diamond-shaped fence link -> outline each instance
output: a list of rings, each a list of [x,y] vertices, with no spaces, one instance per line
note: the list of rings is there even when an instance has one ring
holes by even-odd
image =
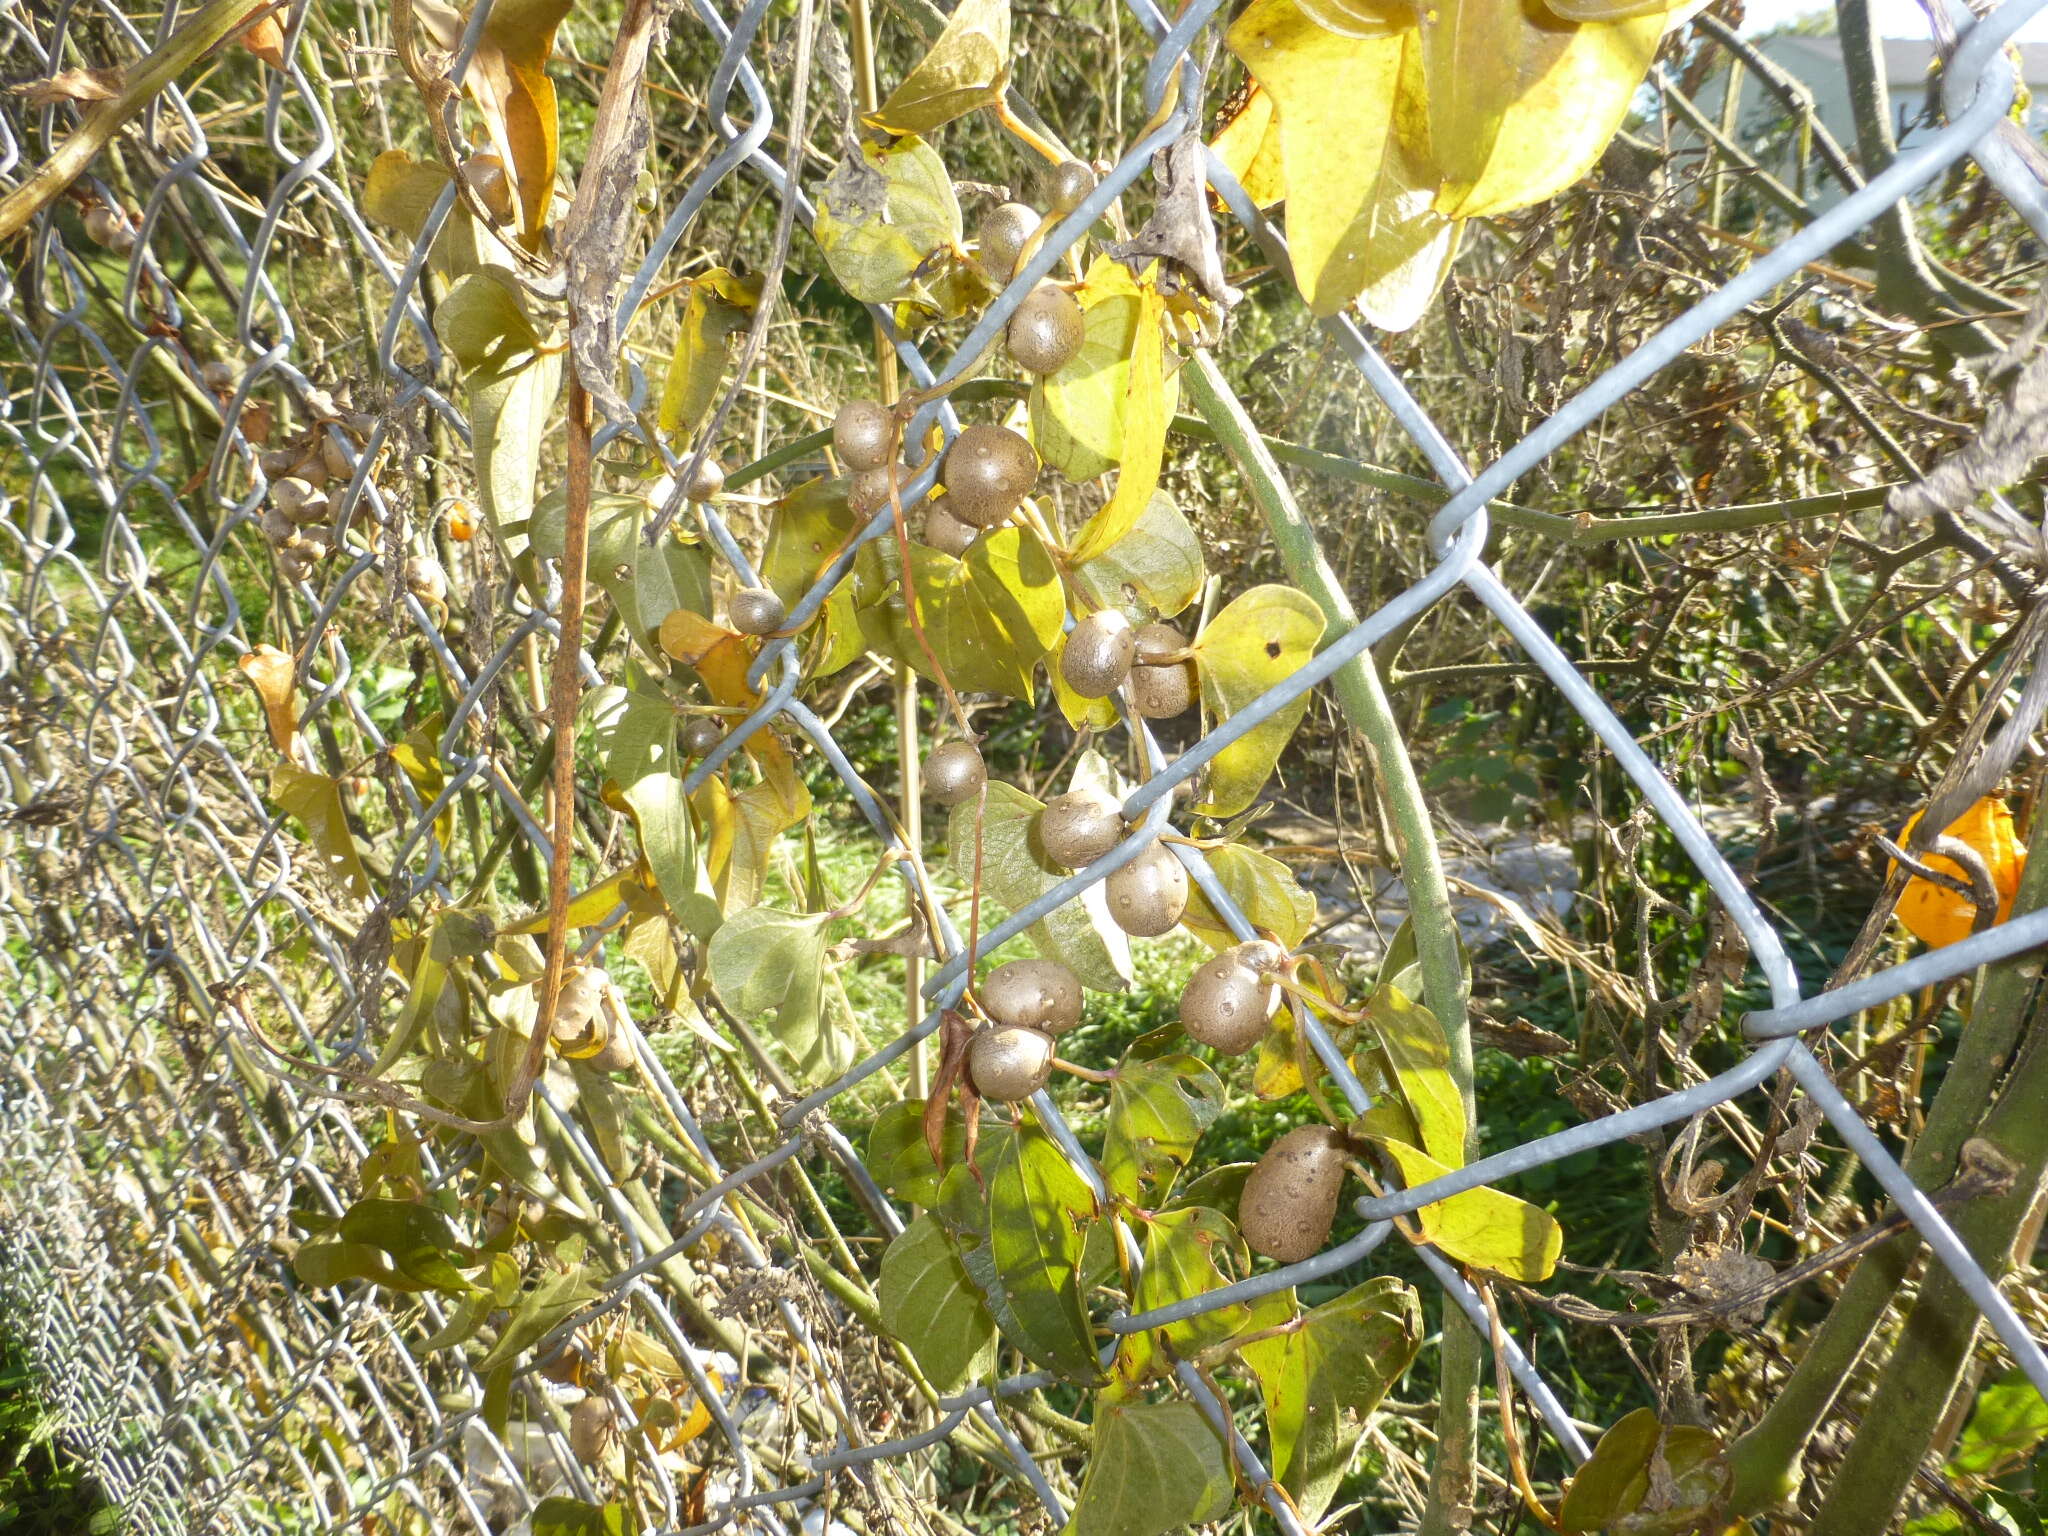
[[[457,638],[436,598],[390,578],[402,541],[371,464],[408,433],[466,442],[473,425],[451,393],[422,275],[457,192],[444,190],[403,266],[393,266],[338,172],[339,141],[380,105],[299,60],[306,33],[348,28],[346,7],[286,6],[284,58],[255,117],[209,121],[172,85],[125,139],[123,195],[84,181],[140,215],[124,287],[109,290],[45,214],[0,272],[9,358],[0,417],[0,608],[6,1005],[0,1013],[0,1307],[29,1341],[88,1456],[142,1531],[515,1530],[549,1492],[596,1497],[566,1417],[534,1367],[512,1380],[522,1407],[494,1434],[483,1381],[456,1351],[417,1355],[370,1287],[325,1291],[300,1283],[278,1249],[294,1207],[337,1218],[350,1202],[334,1175],[370,1157],[374,1108],[341,1077],[281,1071],[256,1043],[257,1018],[308,1063],[368,1068],[381,987],[375,935],[325,907],[246,750],[235,664],[254,644],[229,549],[264,513],[258,445],[230,424],[202,476],[181,479],[182,445],[214,397],[183,337],[209,328],[246,362],[216,413],[229,424],[270,384],[303,405],[321,369],[294,319],[300,265],[345,263],[374,349],[376,418],[360,436],[328,429],[348,472],[335,520],[376,530],[359,551],[295,586],[288,622],[309,733],[341,733],[381,756],[392,746],[332,625],[344,603],[376,604],[455,686],[438,748],[446,782],[379,781],[403,827],[382,911],[460,898],[436,819],[461,796],[496,802],[512,837],[549,856],[529,765],[480,750],[467,728],[510,663],[556,633],[557,583],[538,606],[507,582],[487,623]],[[1472,471],[1360,330],[1338,317],[1329,332],[1444,483],[1423,577],[1326,645],[1311,663],[1175,757],[1127,716],[1150,772],[1125,801],[1129,837],[976,940],[985,954],[1107,877],[1168,832],[1173,793],[1223,749],[1460,587],[1477,597],[1607,745],[1730,914],[1769,986],[1771,1007],[1746,1019],[1753,1050],[1716,1078],[1503,1151],[1419,1186],[1357,1201],[1364,1231],[1312,1259],[1105,1326],[1117,1338],[1339,1272],[1370,1256],[1402,1216],[1443,1197],[1693,1117],[1789,1072],[1952,1272],[2028,1377],[2048,1393],[2048,1360],[2010,1303],[1801,1041],[1801,1034],[2048,940],[2048,912],[2035,912],[1806,1000],[1780,935],[1674,786],[1484,560],[1488,502],[1711,332],[1967,155],[2048,240],[2048,198],[1997,129],[2014,91],[2001,46],[2043,0],[2010,0],[1967,31],[1949,66],[1948,124],[1661,329],[1489,466]],[[762,1221],[803,1219],[775,1188],[808,1161],[832,1165],[886,1236],[904,1221],[832,1121],[835,1099],[908,1056],[966,991],[975,955],[940,910],[928,1012],[829,1086],[773,1110],[712,1068],[687,1069],[633,1038],[669,1137],[662,1174],[689,1192],[661,1213],[635,1205],[551,1078],[536,1111],[611,1244],[585,1258],[600,1287],[532,1343],[542,1366],[602,1319],[621,1314],[671,1353],[705,1422],[691,1455],[711,1476],[685,1487],[652,1455],[637,1488],[663,1530],[811,1531],[827,1502],[887,1486],[903,1460],[948,1439],[1026,1484],[1058,1522],[1062,1502],[1011,1422],[1009,1400],[1052,1378],[1026,1374],[940,1400],[921,1426],[882,1422],[848,1361],[879,1346]],[[808,226],[813,210],[780,161],[756,0],[730,18],[695,0],[670,25],[706,31],[720,52],[701,88],[705,151],[623,294],[618,333],[656,292],[678,243],[717,194],[752,179]],[[965,378],[1032,289],[1164,150],[1200,124],[1203,48],[1221,0],[1196,0],[1170,21],[1148,0],[1131,5],[1155,43],[1143,80],[1149,130],[1054,229],[945,362],[929,359],[873,309],[913,386],[930,391]],[[752,666],[763,702],[689,773],[693,792],[758,733],[782,723],[818,750],[915,892],[930,886],[918,849],[805,702],[794,642],[773,641]],[[52,76],[79,60],[148,52],[181,18],[169,10],[144,29],[111,0],[0,9],[9,78]],[[19,183],[75,123],[73,106],[14,95],[0,114],[0,181]],[[1202,1373],[1183,1363],[1178,1375],[1285,1532],[1304,1529]],[[1504,1360],[1571,1463],[1590,1448],[1542,1374],[1509,1336]],[[707,1314],[736,1315],[777,1374],[773,1393],[703,1344]],[[165,232],[207,264],[234,312],[188,313],[184,282],[157,257]],[[790,611],[792,629],[814,616],[896,514],[884,507]],[[1285,272],[1286,244],[1212,155],[1209,186]],[[1359,1114],[1372,1100],[1314,1014],[1296,1005],[1297,1025]],[[1256,934],[1195,845],[1167,844],[1238,938]],[[1032,1108],[1099,1198],[1102,1175],[1043,1091]],[[1485,1335],[1491,1318],[1456,1266],[1424,1248],[1428,1270]],[[286,168],[260,205],[221,167],[246,154]],[[713,504],[700,530],[746,586],[757,572]],[[491,6],[478,0],[449,74],[461,82]],[[959,426],[939,393],[904,436]],[[347,249],[307,255],[311,208]],[[748,1160],[728,1170],[704,1124],[712,1116]],[[424,1150],[420,1176],[429,1188],[464,1172]],[[908,506],[933,488],[935,455],[900,490]],[[683,484],[694,455],[647,441]],[[425,1297],[426,1328],[447,1323],[449,1302]]]

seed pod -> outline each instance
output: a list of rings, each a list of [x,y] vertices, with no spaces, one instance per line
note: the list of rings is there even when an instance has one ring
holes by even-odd
[[[1073,790],[1049,800],[1039,818],[1039,839],[1048,858],[1067,869],[1079,869],[1106,854],[1122,840],[1126,830],[1118,803],[1104,790],[1092,786]]]
[[[1252,1250],[1283,1263],[1300,1263],[1320,1251],[1328,1239],[1342,1187],[1349,1147],[1342,1133],[1328,1125],[1312,1124],[1292,1129],[1270,1147],[1247,1178],[1240,1200],[1238,1222],[1241,1233]]]
[[[336,480],[349,480],[353,475],[355,466],[349,453],[333,436],[323,432],[318,440],[323,463],[329,475]]]
[[[1171,625],[1156,622],[1140,627],[1135,636],[1135,663],[1130,674],[1129,696],[1136,713],[1147,719],[1170,718],[1186,711],[1192,705],[1199,682],[1192,659],[1169,662],[1162,659],[1187,648],[1187,639]]]
[[[284,448],[264,450],[258,457],[258,465],[267,480],[277,481],[289,475],[299,456],[292,450]]]
[[[940,745],[927,756],[923,765],[923,780],[926,795],[941,806],[954,806],[976,796],[987,780],[986,767],[979,751],[970,741],[952,741]]]
[[[1124,682],[1131,669],[1135,653],[1135,630],[1120,609],[1100,609],[1078,620],[1066,638],[1060,662],[1062,680],[1079,696],[1090,699],[1105,698]]]
[[[1063,964],[1045,958],[1027,958],[994,967],[980,984],[978,995],[984,1010],[996,1024],[1034,1029],[1056,1037],[1079,1025],[1083,1003],[1082,986],[1073,972]]]
[[[405,563],[403,577],[406,589],[425,603],[437,605],[445,604],[447,589],[445,574],[437,560],[426,556],[411,556]]]
[[[855,471],[875,469],[888,463],[893,444],[894,430],[890,413],[876,400],[856,399],[845,402],[836,414],[833,425],[833,443],[836,454],[848,468]]]
[[[1078,207],[1097,186],[1098,179],[1092,167],[1079,160],[1068,160],[1054,167],[1044,175],[1043,182],[1045,197],[1050,210],[1063,215]]]
[[[303,528],[297,535],[297,547],[303,549],[312,559],[324,558],[333,552],[333,533],[330,528],[319,526]]]
[[[279,574],[288,583],[303,582],[311,573],[311,563],[308,554],[296,549],[287,548],[280,551],[277,563]]]
[[[722,492],[725,481],[725,471],[715,458],[707,454],[689,477],[685,490],[686,497],[691,501],[701,503],[713,500]]]
[[[563,1042],[572,1042],[586,1036],[592,1022],[599,1012],[609,977],[604,968],[592,966],[570,966],[564,974],[557,996],[556,1010],[551,1029],[553,1039]]]
[[[578,1345],[570,1343],[565,1345],[546,1362],[537,1367],[537,1372],[547,1380],[560,1385],[572,1386],[581,1384],[583,1374],[589,1359]],[[512,1217],[509,1197],[502,1193],[492,1204],[490,1211],[493,1218],[499,1217],[502,1206],[506,1225]]]
[[[1011,281],[1022,250],[1041,222],[1038,213],[1027,205],[1012,202],[998,205],[984,216],[977,233],[977,260],[985,276],[1000,289]]]
[[[310,528],[326,525],[333,515],[333,509],[330,497],[324,490],[314,490],[311,494],[302,498],[291,515],[301,528]]]
[[[612,1439],[615,1417],[611,1402],[593,1392],[571,1408],[569,1438],[572,1451],[582,1464],[594,1467],[601,1464]]]
[[[85,213],[83,222],[86,234],[93,242],[117,255],[127,255],[133,251],[137,242],[136,231],[124,212],[105,204],[96,204]]]
[[[266,509],[260,520],[261,531],[272,544],[282,546],[297,535],[297,524],[278,507],[273,506]]]
[[[785,606],[781,598],[769,588],[749,587],[735,592],[728,605],[728,616],[733,628],[747,636],[769,636],[781,627],[786,616]]]
[[[625,1031],[619,1030],[610,1033],[603,1047],[587,1060],[589,1065],[602,1072],[613,1073],[631,1070],[635,1066],[637,1058],[631,1042]]]
[[[847,497],[848,509],[856,520],[864,520],[890,504],[892,472],[898,499],[902,499],[901,486],[908,483],[914,472],[906,466],[885,464],[856,472],[849,481]]]
[[[933,499],[927,510],[924,527],[924,541],[928,546],[958,558],[963,558],[981,531],[953,516],[948,498],[942,495]]]
[[[315,487],[308,482],[295,476],[288,476],[276,481],[270,488],[271,503],[286,515],[296,518],[299,509],[315,492]]]
[[[1138,937],[1160,937],[1175,928],[1187,906],[1189,885],[1186,870],[1172,852],[1156,842],[1109,876],[1104,887],[1111,918],[1128,934]]]
[[[1239,945],[1220,954],[1196,969],[1182,992],[1179,1013],[1183,1028],[1191,1038],[1231,1056],[1243,1054],[1262,1041],[1279,1004],[1280,990],[1276,982],[1263,973],[1285,959],[1278,946],[1262,940]]]
[[[726,732],[719,720],[714,717],[700,715],[689,718],[682,726],[679,737],[679,749],[688,757],[701,757],[712,751],[724,738]]]
[[[994,1025],[977,1032],[969,1045],[967,1067],[969,1077],[980,1096],[1003,1103],[1014,1103],[1029,1097],[1045,1084],[1050,1075],[1054,1053],[1053,1038],[1037,1030],[1018,1026]]]
[[[1040,375],[1053,373],[1066,365],[1080,349],[1085,337],[1085,319],[1081,306],[1071,293],[1052,284],[1035,289],[1020,305],[1006,330],[1006,345],[1012,359],[1027,372]]]
[[[202,384],[217,394],[226,395],[232,394],[239,380],[240,373],[233,364],[221,359],[213,359],[204,364],[200,371]]]
[[[510,223],[516,215],[512,189],[502,161],[497,155],[486,153],[471,156],[462,162],[460,169],[464,179],[493,218],[500,223]]]
[[[955,517],[978,528],[992,528],[1006,520],[1037,481],[1039,462],[1029,442],[1019,434],[1001,426],[978,424],[966,428],[947,450],[940,475]]]

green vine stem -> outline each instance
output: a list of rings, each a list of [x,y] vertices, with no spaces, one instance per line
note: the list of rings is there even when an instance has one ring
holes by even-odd
[[[1922,1247],[1910,1230],[1876,1248],[1860,1262],[1790,1376],[1777,1391],[1765,1415],[1731,1447],[1731,1514],[1757,1514],[1791,1495],[1799,1485],[1802,1452],[1852,1374]],[[2033,1017],[2029,1008],[2040,973],[2039,958],[2022,956],[1986,970],[1950,1067],[1932,1103],[1924,1129],[1904,1159],[1905,1170],[1925,1189],[1953,1176],[1964,1144],[1998,1091],[1999,1083]],[[2048,822],[2032,839],[2032,853],[2015,895],[2014,912],[2023,913],[2048,903]],[[2037,1047],[2029,1058],[2036,1116],[2048,1085],[2048,1064]],[[2020,1096],[2020,1072],[2016,1070],[1994,1118]],[[1907,1474],[1917,1461],[1917,1452],[1902,1463]]]
[[[1346,720],[1363,736],[1394,829],[1422,971],[1425,1001],[1444,1029],[1451,1051],[1451,1070],[1465,1103],[1469,1156],[1476,1152],[1476,1127],[1466,983],[1453,910],[1425,798],[1377,668],[1368,651],[1335,672],[1332,687]],[[1261,436],[1213,360],[1198,350],[1181,374],[1196,408],[1243,475],[1265,521],[1289,578],[1322,608],[1332,637],[1356,625],[1357,615]],[[1444,1536],[1468,1528],[1476,1489],[1480,1374],[1487,1345],[1454,1308],[1446,1307],[1440,1354],[1436,1463],[1420,1536]]]

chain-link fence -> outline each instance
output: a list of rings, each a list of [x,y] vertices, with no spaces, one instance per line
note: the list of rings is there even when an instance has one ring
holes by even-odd
[[[2048,240],[2048,197],[1999,130],[2014,90],[2001,45],[2040,4],[2011,0],[1968,29],[1946,69],[1948,123],[1659,331],[1483,471],[1473,473],[1359,328],[1340,316],[1329,332],[1444,482],[1424,578],[1327,642],[1312,661],[1176,756],[1128,716],[1150,774],[1124,800],[1128,838],[968,943],[939,906],[925,1015],[825,1087],[801,1097],[736,1049],[670,1051],[628,1026],[633,1069],[652,1090],[629,1171],[612,1098],[593,1078],[550,1072],[537,1087],[529,1185],[604,1238],[581,1243],[552,1307],[531,1308],[512,1374],[411,1336],[456,1325],[458,1304],[428,1289],[402,1326],[376,1286],[321,1288],[293,1269],[288,1240],[351,1209],[350,1179],[369,1162],[432,1192],[509,1153],[475,1139],[413,1140],[368,1080],[385,1042],[393,921],[414,905],[460,907],[478,864],[547,857],[541,744],[502,729],[506,669],[557,635],[558,577],[524,587],[433,519],[410,519],[374,467],[393,450],[467,442],[479,423],[455,391],[426,283],[434,241],[461,204],[448,183],[402,265],[373,234],[338,166],[338,144],[384,109],[308,59],[312,38],[380,30],[345,7],[288,6],[260,111],[233,121],[201,116],[176,84],[143,109],[123,143],[118,187],[86,179],[93,201],[138,212],[121,289],[72,247],[73,212],[42,216],[8,258],[0,532],[4,534],[6,1087],[0,1157],[0,1292],[107,1485],[141,1530],[514,1530],[551,1494],[602,1497],[557,1367],[610,1328],[663,1390],[616,1406],[637,1443],[635,1498],[662,1530],[813,1530],[827,1510],[884,1530],[923,1518],[914,1482],[941,1441],[1031,1490],[1057,1523],[1066,1513],[1014,1405],[1050,1375],[1020,1375],[906,1408],[875,1385],[884,1352],[841,1272],[805,1256],[841,1239],[805,1167],[832,1173],[885,1239],[905,1221],[833,1122],[835,1101],[904,1066],[964,993],[975,962],[1156,845],[1182,786],[1236,742],[1460,587],[1480,601],[1596,731],[1739,927],[1772,998],[1744,1023],[1752,1049],[1721,1075],[1356,1204],[1365,1230],[1316,1257],[1100,1326],[1109,1342],[1352,1268],[1430,1202],[1699,1115],[1788,1073],[1948,1267],[2034,1384],[2048,1392],[2048,1360],[2006,1297],[1804,1044],[1802,1033],[2048,940],[2048,912],[2033,912],[1807,1000],[1779,932],[1677,790],[1484,560],[1490,501],[1693,346],[1967,155]],[[1220,0],[1199,0],[1172,18],[1133,0],[1154,45],[1145,72],[1146,130],[1042,241],[943,364],[930,362],[872,307],[912,387],[931,393],[904,440],[959,428],[946,397],[1069,248],[1201,122],[1203,41]],[[706,153],[689,183],[661,190],[667,214],[618,306],[623,335],[694,219],[750,180],[808,224],[815,211],[782,162],[760,31],[768,0],[727,18],[702,0],[670,17],[677,47],[716,45],[700,84]],[[381,901],[343,912],[252,756],[264,737],[238,669],[263,633],[284,634],[304,699],[295,722],[394,824]],[[910,896],[934,888],[921,849],[805,701],[796,642],[766,643],[747,677],[761,699],[687,775],[689,793],[776,729],[813,747],[888,850]],[[325,441],[337,557],[264,590],[240,562],[267,509],[263,443],[275,399]],[[161,43],[180,21],[167,11],[151,37],[115,3],[5,9],[7,75],[42,78]],[[396,768],[406,728],[336,628],[353,604],[387,620],[413,677],[438,671],[447,703],[428,735],[439,778]],[[297,323],[309,265],[344,267],[375,366],[342,402]],[[0,178],[19,183],[89,106],[15,96],[0,119]],[[1178,1379],[1283,1531],[1305,1529],[1207,1376],[1182,1361]],[[1590,1454],[1580,1427],[1510,1334],[1501,1357],[1572,1465]],[[837,553],[786,619],[793,631],[821,612],[899,510],[885,505]],[[506,834],[491,850],[450,848],[438,821],[462,800],[494,804]],[[1284,272],[1286,244],[1213,154],[1207,183]],[[1315,1013],[1295,1004],[1297,1026],[1360,1116],[1373,1099]],[[1193,842],[1166,844],[1239,940],[1258,933]],[[1044,1092],[1031,1107],[1098,1201],[1103,1174]],[[1460,1268],[1424,1247],[1423,1262],[1484,1337],[1497,1329]],[[743,586],[761,584],[743,541],[707,503],[701,532]],[[477,598],[452,614],[444,591],[400,573],[431,553]],[[492,7],[478,3],[448,73],[461,83]],[[286,167],[260,202],[238,184],[245,163]],[[183,477],[191,438],[224,422],[201,475]],[[899,491],[914,506],[935,486],[936,454]],[[645,441],[687,483],[694,454]],[[612,422],[594,446],[619,451],[635,428]],[[205,349],[234,363],[224,380],[200,364]],[[186,299],[203,268],[212,309]],[[687,1477],[660,1447],[689,1446]]]

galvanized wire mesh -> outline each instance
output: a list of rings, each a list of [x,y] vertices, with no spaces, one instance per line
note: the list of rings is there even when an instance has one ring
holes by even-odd
[[[372,1289],[321,1293],[298,1283],[276,1246],[295,1204],[338,1215],[349,1202],[334,1176],[372,1153],[373,1117],[265,1066],[246,1035],[258,1014],[317,1062],[367,1064],[376,1057],[377,971],[318,900],[244,753],[232,665],[253,643],[226,556],[261,513],[249,442],[231,426],[200,481],[174,482],[175,396],[205,400],[179,280],[154,255],[161,228],[210,253],[240,300],[222,330],[241,366],[227,420],[267,382],[303,401],[318,372],[296,325],[284,231],[318,208],[373,293],[376,421],[363,440],[331,433],[354,470],[336,512],[382,531],[293,597],[294,656],[313,693],[300,726],[388,749],[331,627],[344,602],[379,603],[462,687],[437,746],[450,777],[431,804],[401,775],[384,785],[405,827],[387,905],[457,897],[434,820],[460,794],[489,798],[545,858],[549,843],[520,790],[521,765],[478,752],[466,731],[511,656],[556,631],[553,612],[518,598],[456,643],[437,604],[386,579],[405,551],[405,520],[369,471],[386,439],[431,430],[466,439],[422,287],[428,249],[456,199],[445,193],[405,264],[394,266],[333,171],[344,124],[332,81],[292,65],[269,77],[258,147],[289,169],[260,207],[211,170],[220,134],[174,86],[144,115],[128,161],[141,222],[124,290],[105,293],[47,217],[2,280],[12,359],[0,427],[6,797],[5,1094],[0,1099],[0,1304],[28,1335],[105,1480],[141,1530],[352,1530],[410,1515],[434,1530],[514,1530],[548,1491],[596,1492],[538,1375],[518,1378],[527,1409],[500,1438],[478,1408],[485,1387],[456,1354],[417,1358]],[[2036,912],[1807,1000],[1779,933],[1675,788],[1483,559],[1488,502],[1701,339],[1967,154],[2048,240],[2048,200],[1995,131],[2013,91],[1999,48],[2041,0],[2007,0],[1954,55],[1949,124],[1667,326],[1476,475],[1353,323],[1329,322],[1345,354],[1444,481],[1425,577],[1326,646],[1311,664],[1175,758],[1129,717],[1153,771],[1124,803],[1134,829],[1121,845],[977,939],[984,954],[1105,878],[1167,831],[1173,793],[1221,750],[1460,586],[1475,596],[1595,729],[1734,919],[1769,987],[1772,1007],[1747,1019],[1752,1052],[1720,1076],[1358,1205],[1366,1230],[1314,1259],[1107,1326],[1114,1338],[1334,1273],[1372,1254],[1399,1216],[1455,1193],[1694,1116],[1789,1072],[1954,1273],[2022,1369],[2048,1392],[2048,1359],[2005,1298],[1817,1061],[1800,1034],[2048,940],[2048,912]],[[829,1495],[858,1510],[911,1454],[961,1432],[1062,1519],[1061,1500],[1007,1420],[1004,1400],[1050,1378],[1023,1376],[944,1400],[929,1423],[891,1437],[846,1368],[858,1327],[788,1254],[758,1240],[726,1200],[744,1187],[801,1224],[764,1177],[818,1157],[836,1165],[885,1234],[903,1221],[831,1121],[834,1100],[906,1057],[964,992],[975,958],[942,915],[927,1014],[840,1079],[764,1118],[712,1070],[686,1071],[638,1038],[639,1064],[687,1146],[661,1173],[690,1191],[658,1227],[619,1194],[601,1149],[545,1082],[541,1109],[616,1243],[587,1261],[603,1274],[600,1298],[559,1321],[534,1359],[619,1308],[670,1348],[712,1421],[714,1481],[686,1489],[648,1460],[662,1529],[789,1531]],[[1170,22],[1149,0],[1132,4],[1154,41],[1143,104],[1157,115],[1179,70],[1176,103],[1056,228],[944,364],[928,360],[874,311],[918,387],[960,379],[1070,245],[1198,121],[1201,38],[1221,0],[1197,0]],[[673,202],[621,305],[622,333],[693,221],[720,190],[752,176],[808,223],[812,207],[768,148],[778,125],[758,61],[765,0],[729,19],[699,0],[688,15],[721,49],[703,104],[716,144]],[[753,667],[764,703],[691,772],[693,791],[757,733],[781,721],[815,746],[916,889],[922,857],[805,702],[793,643],[779,641]],[[9,75],[46,76],[116,40],[139,52],[151,41],[112,0],[3,14]],[[709,1305],[738,1307],[773,1343],[785,1377],[772,1403],[699,1346],[691,1317]],[[19,179],[67,127],[68,109],[10,100],[0,119],[0,178]],[[1199,1372],[1178,1372],[1284,1530],[1302,1528]],[[1543,1376],[1509,1339],[1507,1364],[1572,1463],[1589,1447]],[[1284,271],[1285,242],[1212,156],[1209,183]],[[800,626],[847,577],[859,545],[893,529],[885,507],[789,615]],[[1297,1023],[1359,1114],[1371,1099],[1313,1013]],[[1169,844],[1241,939],[1255,932],[1192,844]],[[1098,1196],[1101,1174],[1043,1093],[1033,1107]],[[1423,1251],[1447,1297],[1487,1330],[1482,1300],[1452,1264]],[[703,531],[745,585],[758,581],[744,547],[711,507]],[[728,1173],[699,1117],[715,1113],[752,1156]],[[451,75],[461,80],[490,6],[479,0]],[[942,403],[923,412],[905,437],[958,423]],[[932,489],[935,457],[902,490],[907,505]],[[316,11],[288,10],[288,58]],[[723,1259],[679,1268],[716,1231]],[[685,477],[692,455],[650,442]],[[461,1176],[425,1155],[428,1184]]]

